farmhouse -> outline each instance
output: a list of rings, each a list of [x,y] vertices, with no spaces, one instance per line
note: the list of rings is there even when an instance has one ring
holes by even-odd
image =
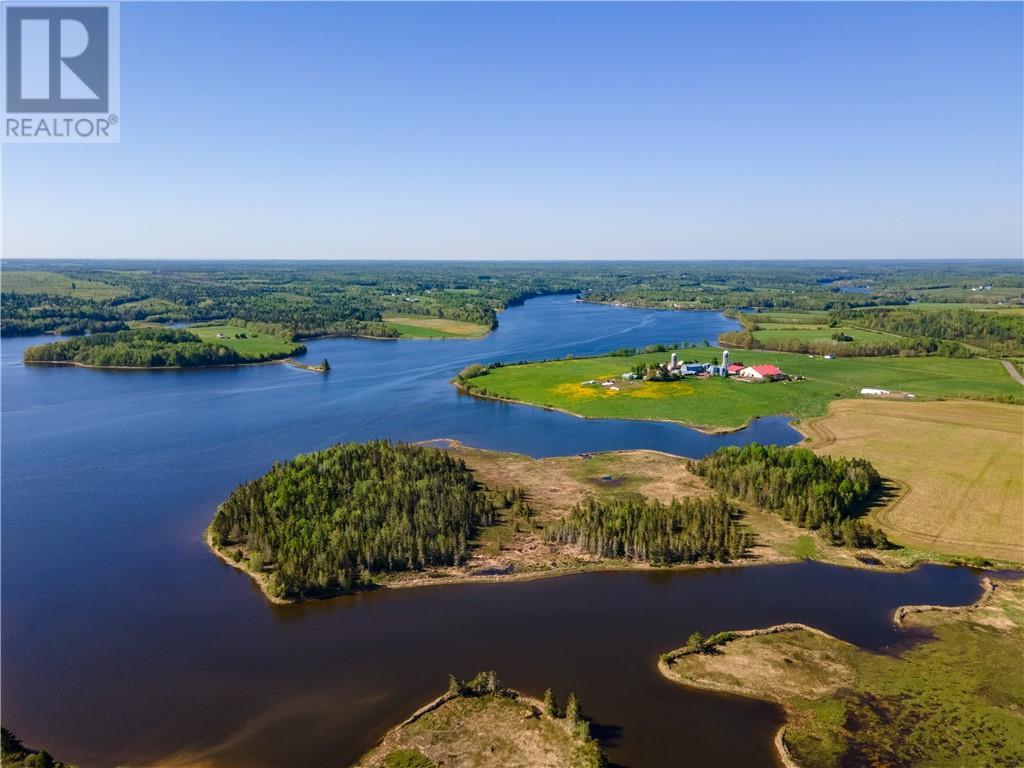
[[[739,371],[738,375],[740,378],[756,380],[768,380],[770,381],[788,378],[779,368],[773,365],[758,365],[756,366],[748,366]]]

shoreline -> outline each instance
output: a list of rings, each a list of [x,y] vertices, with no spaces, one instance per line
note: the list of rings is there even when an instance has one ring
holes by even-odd
[[[265,598],[272,603],[278,605],[290,604],[297,601],[288,600],[271,595],[267,588],[268,577],[264,574],[256,574],[245,568],[241,562],[236,562],[213,545],[209,527],[203,531],[203,539],[210,551],[220,560],[232,568],[240,571],[251,579],[258,587]]]
[[[107,371],[152,372],[167,371],[197,371],[275,365],[286,365],[300,369],[321,373],[326,373],[317,366],[312,366],[301,362],[289,356],[261,361],[212,365],[190,366],[113,366],[95,365],[74,361],[22,361],[23,366],[52,367],[74,367],[88,370]]]

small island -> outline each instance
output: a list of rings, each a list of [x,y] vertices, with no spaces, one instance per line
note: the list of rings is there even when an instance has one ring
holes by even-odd
[[[495,672],[481,672],[473,680],[462,681],[450,676],[448,692],[423,707],[386,735],[377,746],[361,759],[356,768],[474,768],[480,766],[498,766],[508,768],[603,768],[607,761],[593,737],[577,696],[570,693],[562,707],[550,689],[540,701],[501,685]]]
[[[196,368],[266,363],[280,361],[306,351],[304,346],[284,338],[241,327],[217,325],[213,326],[194,326],[188,329],[143,328],[75,337],[62,341],[29,347],[23,354],[25,364],[71,365],[85,367],[139,370]]]
[[[934,639],[917,644],[897,656],[867,652],[812,627],[791,623],[757,630],[725,631],[704,639],[696,632],[684,647],[663,655],[658,668],[666,678],[689,687],[730,693],[775,701],[785,709],[788,723],[775,741],[783,763],[788,766],[898,765],[905,766],[946,765],[1010,766],[1024,764],[1024,678],[1021,674],[1021,645],[1024,641],[1024,587],[1018,579],[994,583],[985,578],[983,597],[972,607],[909,606],[896,611],[896,624],[934,634]]]
[[[207,543],[224,562],[251,575],[270,600],[284,603],[382,586],[410,586],[456,580],[521,578],[592,569],[670,567],[776,562],[806,555],[806,529],[819,532],[820,551],[810,547],[817,557],[855,565],[890,563],[885,535],[861,519],[863,508],[879,490],[879,477],[868,462],[817,456],[808,450],[755,446],[723,449],[698,462],[652,452],[636,451],[538,460],[451,444],[446,448],[378,442],[343,444],[274,465],[268,473],[237,488],[219,508],[207,531]],[[871,547],[883,560],[858,554]]]

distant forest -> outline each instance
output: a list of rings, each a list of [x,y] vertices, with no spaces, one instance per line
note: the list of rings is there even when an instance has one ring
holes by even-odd
[[[168,329],[140,329],[106,333],[98,333],[43,345],[36,345],[25,350],[23,358],[26,363],[61,362],[103,367],[127,367],[150,368],[175,367],[199,367],[261,362],[281,357],[286,355],[265,355],[243,354],[222,345],[202,341],[199,336],[184,330]],[[296,354],[306,351],[300,344],[286,354]]]
[[[386,314],[419,315],[497,326],[498,312],[534,296],[571,293],[590,301],[673,308],[731,310],[749,307],[840,312],[881,305],[900,305],[917,298],[934,302],[961,300],[966,287],[982,281],[994,290],[967,294],[979,305],[1021,296],[1022,279],[1017,268],[1004,262],[942,263],[858,263],[855,268],[828,262],[775,263],[655,262],[590,263],[580,262],[519,264],[514,262],[434,263],[229,264],[212,262],[161,262],[141,265],[133,262],[46,262],[4,262],[0,335],[23,335],[49,332],[72,334],[122,330],[133,320],[154,323],[215,321],[254,322],[275,325],[299,339],[328,335],[394,336],[395,331],[381,321]],[[880,287],[876,292],[847,292],[846,285],[869,282]]]
[[[711,487],[725,494],[776,512],[804,528],[819,529],[828,540],[853,546],[887,546],[884,534],[858,519],[866,505],[881,489],[881,479],[874,467],[865,459],[819,456],[808,449],[751,444],[746,446],[721,448],[703,459],[691,463],[692,470],[705,479]]]
[[[485,492],[462,461],[441,450],[379,441],[362,444],[343,444],[277,464],[264,476],[239,486],[218,509],[209,529],[212,544],[255,573],[267,574],[271,594],[284,598],[336,593],[371,585],[375,574],[437,566],[453,566],[465,561],[478,526],[493,524],[495,512]]]
[[[726,562],[741,557],[751,543],[751,535],[737,522],[738,510],[722,497],[675,499],[667,505],[638,496],[631,496],[602,503],[591,499],[573,508],[569,516],[551,525],[546,534],[549,541],[579,545],[585,550],[596,555],[666,565],[704,561]]]
[[[980,312],[962,309],[933,311],[879,309],[869,312],[843,312],[838,317],[854,319],[859,326],[920,339],[956,339],[974,345],[1001,356],[1015,356],[1024,355],[1024,315],[998,312]]]

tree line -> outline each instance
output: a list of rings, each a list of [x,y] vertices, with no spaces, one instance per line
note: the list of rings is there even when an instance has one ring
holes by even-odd
[[[74,768],[73,766],[57,761],[45,750],[38,750],[27,747],[16,737],[14,733],[6,728],[0,728],[0,761],[5,768]]]
[[[997,355],[1011,356],[1024,354],[1024,316],[1002,311],[981,312],[967,309],[935,310],[878,309],[868,312],[855,312],[845,313],[840,317],[850,317],[860,326],[910,337],[921,337],[938,341],[961,342],[982,347]]]
[[[546,530],[546,538],[552,542],[578,545],[586,551],[599,556],[649,562],[660,565],[706,561],[726,562],[742,557],[753,539],[738,521],[738,510],[722,496],[674,499],[668,505],[637,495],[601,502],[591,499],[573,507],[569,515],[553,524]]]
[[[887,544],[883,533],[856,519],[881,487],[881,479],[874,467],[865,459],[820,456],[807,449],[754,444],[741,447],[723,447],[703,459],[691,463],[691,469],[715,489],[725,494],[773,511],[805,528],[818,529],[831,541],[852,546],[883,546]]]
[[[287,598],[348,591],[371,585],[376,574],[459,564],[469,555],[470,544],[479,526],[493,524],[495,512],[485,493],[463,461],[442,450],[378,441],[362,444],[343,444],[277,464],[265,475],[238,487],[218,509],[209,529],[213,545],[243,563],[253,572],[268,574],[270,593]]]
[[[105,300],[85,300],[63,295],[4,292],[0,333],[78,332],[77,320],[114,323],[132,320],[201,322],[233,318],[284,325],[301,339],[324,335],[390,335],[381,318],[384,312],[412,313],[496,325],[497,311],[521,303],[532,296],[575,293],[590,301],[614,301],[643,306],[725,309],[750,307],[834,311],[906,303],[914,290],[956,280],[1020,286],[1021,276],[1004,264],[934,265],[867,263],[854,274],[832,263],[786,265],[698,263],[562,264],[464,263],[429,264],[231,265],[220,263],[161,263],[141,271],[136,264],[110,261],[88,267],[52,265],[52,270],[71,277],[103,282],[121,289],[125,295]],[[886,294],[841,293],[833,284],[836,280],[869,282],[887,288]]]
[[[835,334],[828,339],[776,338],[769,341],[762,341],[753,333],[753,329],[725,332],[719,335],[719,342],[724,346],[754,350],[761,349],[793,353],[853,357],[937,355],[946,357],[961,358],[974,357],[973,352],[965,345],[956,341],[919,336],[913,337],[898,337],[866,341],[854,341],[851,337]]]
[[[106,333],[98,333],[57,342],[29,347],[22,354],[26,363],[72,363],[100,367],[162,368],[167,367],[202,367],[266,361],[304,352],[305,348],[299,345],[285,354],[263,354],[241,353],[223,345],[204,341],[198,336],[185,330],[173,329],[140,329]]]

